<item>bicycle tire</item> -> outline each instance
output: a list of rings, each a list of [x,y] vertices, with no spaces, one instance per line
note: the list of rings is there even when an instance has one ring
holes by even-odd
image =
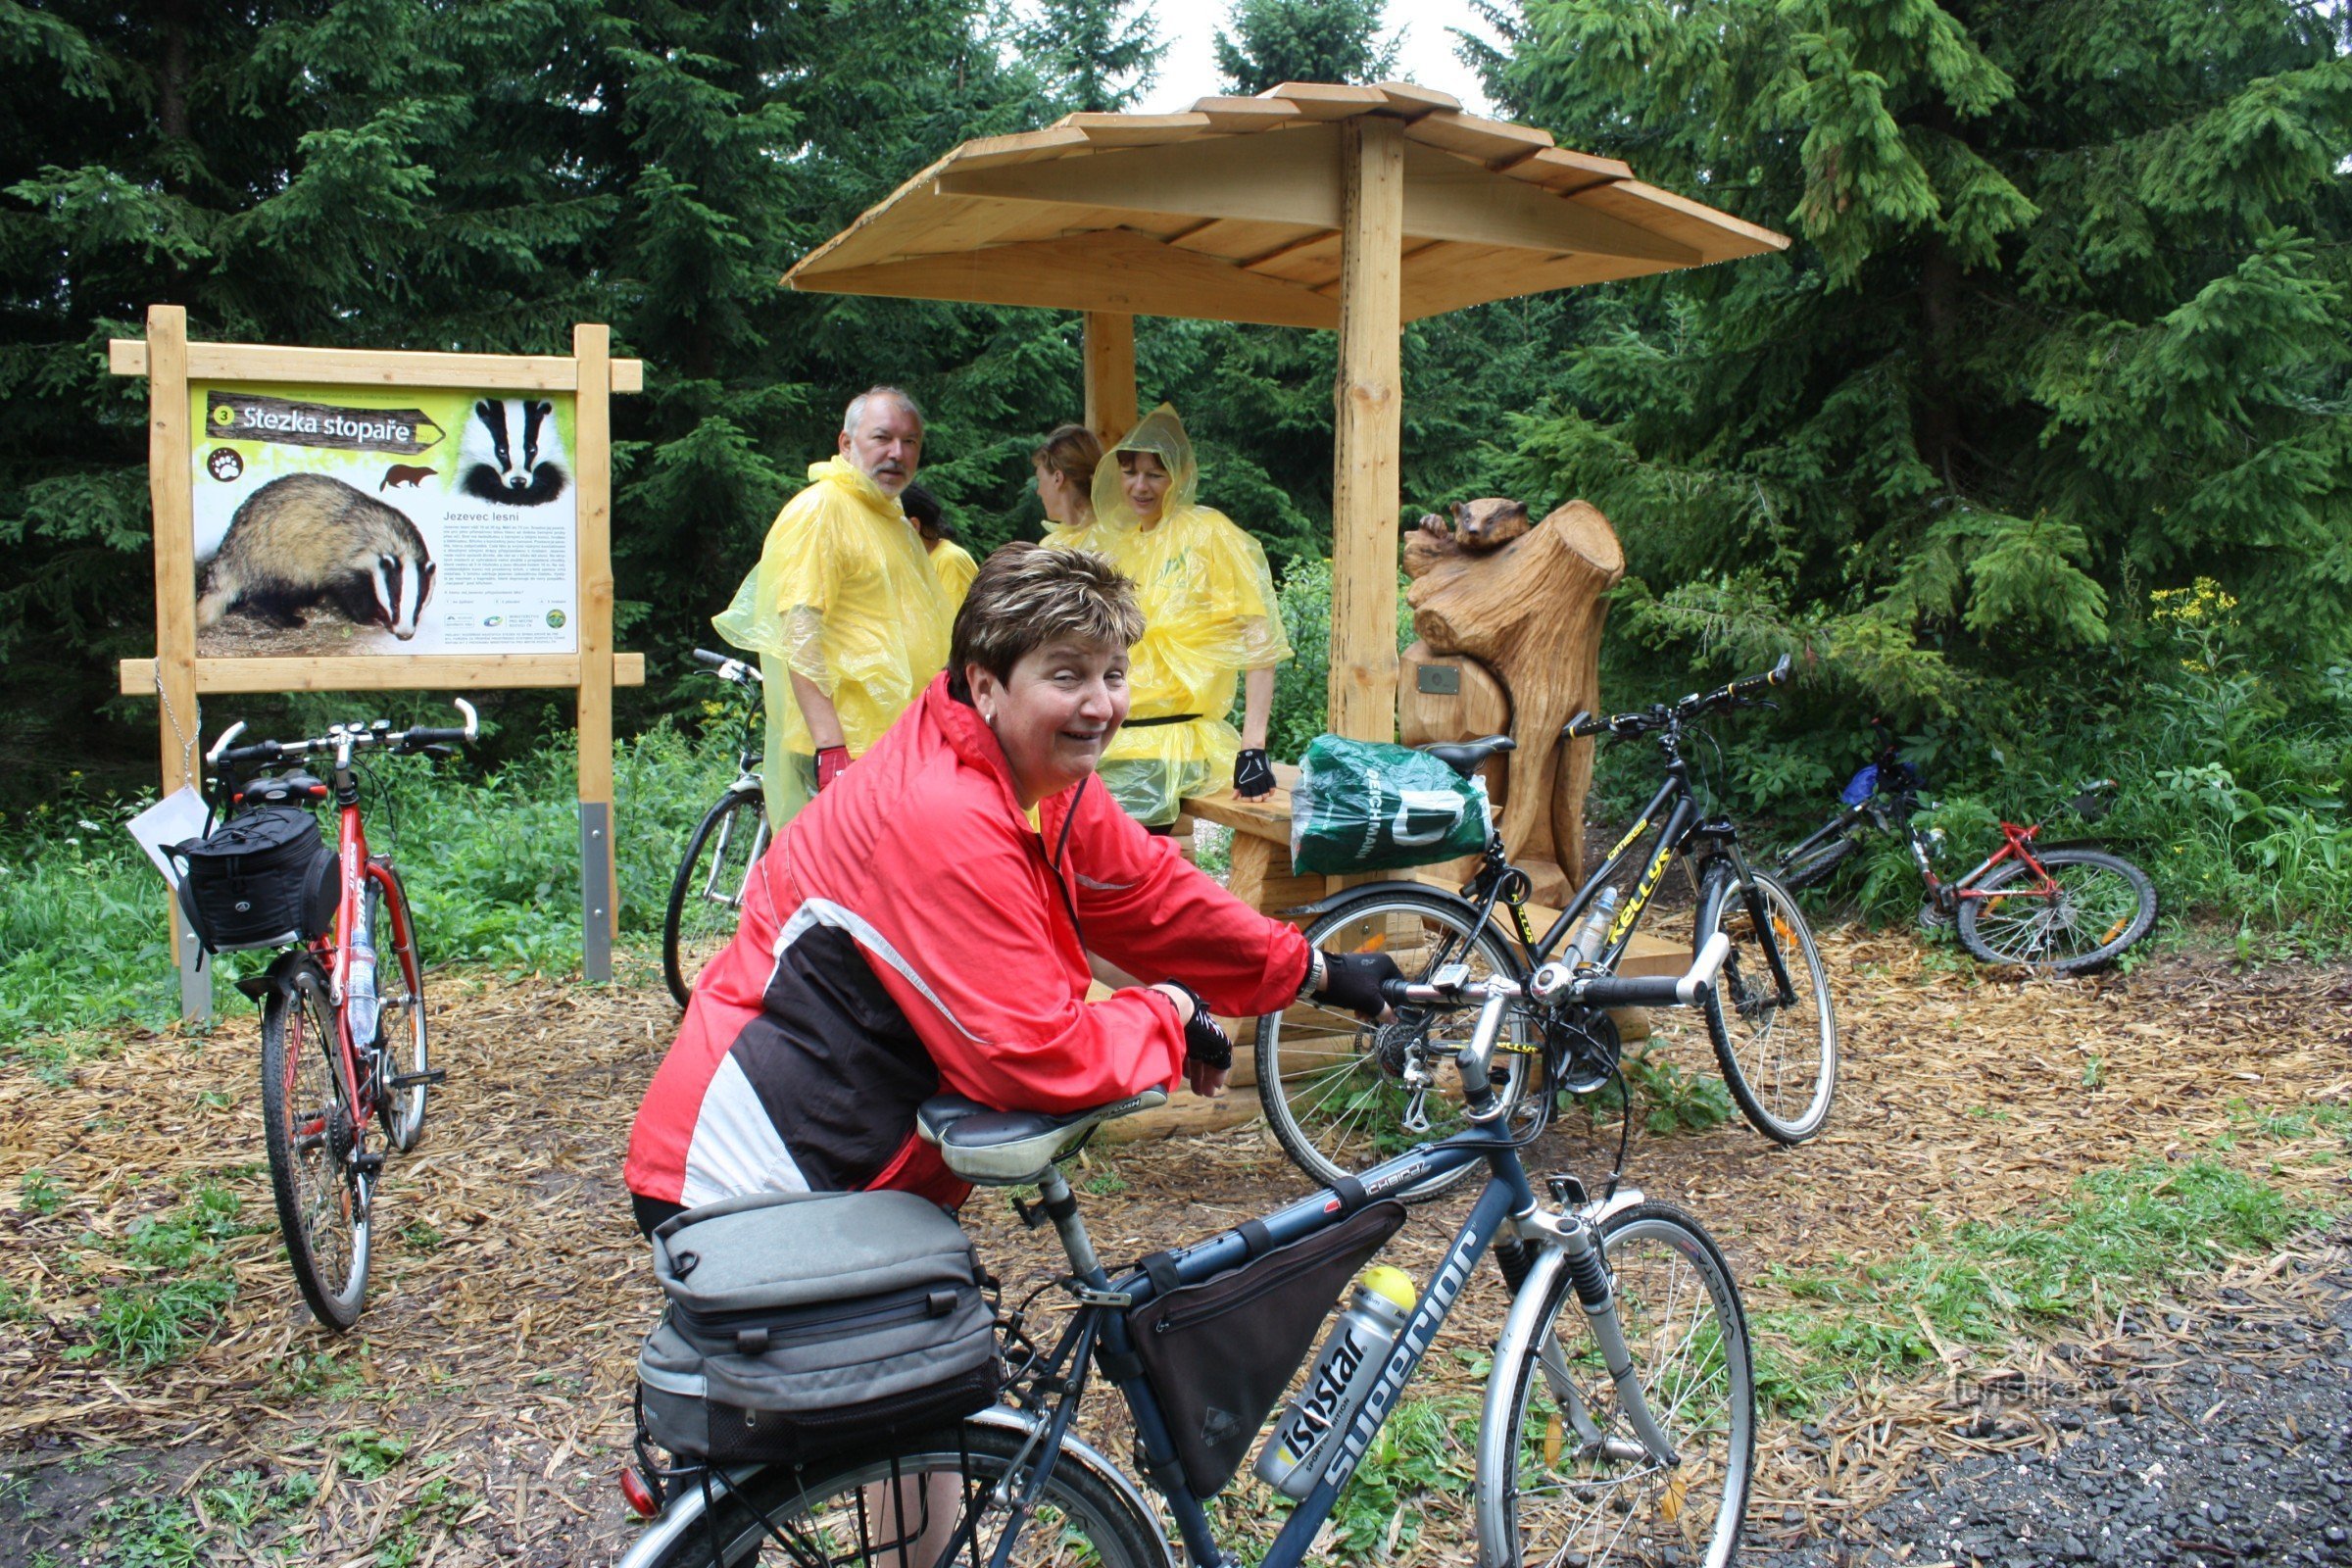
[[[1832,873],[1860,848],[1859,840],[1849,834],[1801,857],[1781,859],[1775,866],[1773,873],[1788,890],[1794,891],[1815,887],[1828,880]]]
[[[2060,886],[2054,901],[2033,894],[1990,899],[1962,898],[1956,924],[1962,944],[1981,961],[1997,964],[2019,964],[2054,974],[2084,973],[2103,967],[2149,934],[2158,913],[2157,895],[2147,872],[2118,855],[2085,847],[2053,847],[2034,856]],[[1976,891],[1994,891],[2029,873],[2024,861],[2012,858],[1976,884]],[[2099,936],[2091,947],[2051,957],[2053,940],[2080,930]],[[2027,896],[2051,912],[2045,917],[2012,915],[2002,906]],[[1994,922],[1991,934],[1984,930],[1986,920]]]
[[[763,800],[758,788],[731,788],[708,810],[693,833],[673,878],[665,908],[662,937],[662,958],[665,982],[678,1006],[685,1007],[702,967],[733,939],[739,919],[742,889],[758,850],[764,848],[766,822]]]
[[[337,1050],[334,1017],[322,981],[311,975],[312,985],[291,977],[278,981],[264,1004],[261,1072],[265,1136],[274,1200],[292,1271],[306,1302],[321,1325],[338,1334],[354,1325],[364,1304],[369,1254],[368,1192],[348,1155],[357,1147],[358,1121]]]
[[[687,1528],[648,1568],[743,1568],[762,1562],[900,1564],[936,1555],[908,1552],[890,1500],[895,1484],[914,1510],[923,1494],[916,1477],[956,1475],[963,1497],[988,1500],[1023,1446],[1023,1434],[970,1424],[924,1438],[893,1454],[762,1470],[720,1497],[700,1526]],[[1167,1560],[1154,1530],[1115,1489],[1065,1456],[1054,1468],[1017,1541],[1010,1561],[1019,1568],[1045,1568],[1081,1560],[1110,1568],[1160,1568]],[[983,1516],[980,1553],[958,1555],[956,1562],[989,1561],[999,1539]],[[791,1553],[762,1525],[760,1514],[800,1550]],[[918,1530],[928,1521],[919,1512],[908,1524]]]
[[[429,1070],[426,1013],[413,910],[398,876],[388,864],[371,862],[365,894],[368,907],[368,926],[377,950],[378,1041],[381,1048],[381,1070],[390,1076],[378,1087],[377,1102],[387,1144],[403,1154],[417,1147],[425,1116],[428,1086],[419,1080],[403,1089],[391,1086],[389,1077],[422,1075]],[[383,917],[388,910],[393,917],[388,926]]]
[[[1507,1435],[1508,1476],[1480,1476],[1481,1492],[1501,1488],[1482,1503],[1481,1519],[1499,1518],[1505,1539],[1482,1542],[1482,1561],[1493,1563],[1692,1562],[1722,1568],[1735,1559],[1752,1474],[1755,1424],[1752,1352],[1737,1287],[1719,1248],[1696,1221],[1666,1204],[1646,1200],[1606,1219],[1601,1242],[1614,1280],[1618,1317],[1643,1396],[1678,1456],[1670,1473],[1640,1446],[1601,1359],[1568,1268],[1557,1268],[1542,1304],[1539,1331],[1494,1374],[1485,1417]]]
[[[1320,1186],[1363,1170],[1410,1147],[1467,1127],[1452,1058],[1468,1041],[1476,1009],[1408,1010],[1391,1025],[1367,1025],[1352,1013],[1303,1001],[1259,1018],[1255,1051],[1258,1096],[1267,1124],[1292,1161]],[[1439,964],[1458,958],[1477,914],[1472,905],[1419,884],[1371,884],[1316,918],[1304,931],[1310,944],[1338,953],[1384,951],[1397,958],[1408,979],[1426,979]],[[1497,1048],[1498,1091],[1511,1105],[1510,1124],[1531,1133],[1549,1115],[1550,1096],[1540,1089],[1539,1043],[1515,1011]],[[1434,1065],[1435,1089],[1422,1099],[1423,1112],[1444,1115],[1422,1131],[1402,1125],[1413,1099],[1400,1078],[1405,1054],[1435,1023],[1447,1030]],[[1521,977],[1511,952],[1491,928],[1480,935],[1472,978],[1493,972]],[[1408,1204],[1429,1200],[1484,1171],[1474,1162],[1396,1195]],[[1405,921],[1428,921],[1417,934]]]
[[[1750,872],[1764,899],[1784,963],[1797,992],[1794,1015],[1771,1001],[1775,989],[1769,963],[1755,942],[1749,912],[1731,868],[1719,865],[1702,888],[1693,937],[1694,951],[1720,929],[1733,937],[1733,950],[1703,1004],[1707,1028],[1727,1088],[1745,1118],[1758,1132],[1786,1146],[1816,1136],[1830,1113],[1837,1083],[1838,1036],[1834,1004],[1816,943],[1794,900],[1778,880],[1764,872]]]

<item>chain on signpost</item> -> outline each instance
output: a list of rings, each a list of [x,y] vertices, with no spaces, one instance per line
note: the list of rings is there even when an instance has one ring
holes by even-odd
[[[213,1012],[211,973],[202,966],[203,954],[198,937],[175,895],[172,902],[172,916],[175,934],[174,949],[177,960],[181,1016],[192,1020],[209,1021]],[[193,724],[183,723],[167,689],[158,663],[153,684],[162,710],[181,753],[177,784],[168,780],[167,796],[178,789],[201,785],[194,772],[194,760],[201,733],[201,701],[197,699]]]

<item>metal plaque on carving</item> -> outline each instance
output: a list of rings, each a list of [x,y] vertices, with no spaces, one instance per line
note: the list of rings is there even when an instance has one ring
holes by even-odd
[[[1458,696],[1461,689],[1461,673],[1458,666],[1439,664],[1422,664],[1417,668],[1417,689],[1423,694]]]

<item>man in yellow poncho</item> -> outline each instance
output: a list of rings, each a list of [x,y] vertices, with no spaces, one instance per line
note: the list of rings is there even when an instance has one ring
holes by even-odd
[[[845,415],[836,457],[809,466],[809,485],[787,501],[768,532],[760,561],[713,625],[729,643],[761,655],[766,712],[764,783],[770,821],[779,826],[883,733],[946,662],[953,610],[898,499],[919,465],[924,421],[911,398],[895,388],[875,387],[852,401]]]
[[[1261,798],[1275,787],[1264,746],[1277,663],[1291,657],[1263,547],[1220,513],[1197,503],[1198,467],[1193,448],[1173,408],[1162,404],[1102,458],[1094,474],[1092,527],[1058,530],[1048,547],[1084,548],[1103,555],[1136,582],[1147,629],[1129,656],[1130,716],[1105,752],[1099,774],[1120,806],[1150,829],[1172,826],[1184,798],[1216,790],[1230,777],[1243,799]],[[1238,675],[1244,687],[1244,719],[1239,734],[1229,720]]]

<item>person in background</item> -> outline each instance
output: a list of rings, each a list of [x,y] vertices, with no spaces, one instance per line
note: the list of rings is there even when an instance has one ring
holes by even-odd
[[[764,783],[770,820],[779,828],[876,741],[945,663],[954,609],[898,500],[919,466],[924,420],[912,399],[900,389],[878,385],[853,399],[845,413],[836,457],[809,466],[809,484],[785,504],[767,534],[760,561],[712,625],[730,644],[760,655],[766,706]]]
[[[1134,712],[1102,763],[1103,782],[1123,808],[1153,832],[1169,831],[1185,798],[1213,791],[1230,778],[1238,796],[1250,801],[1270,795],[1276,783],[1265,746],[1277,663],[1291,655],[1263,547],[1225,515],[1197,502],[1198,468],[1192,446],[1173,408],[1162,404],[1099,462],[1092,482],[1093,521],[1085,545],[1103,554],[1135,582],[1147,626],[1133,653],[1129,681]],[[1243,723],[1238,734],[1229,719],[1238,676],[1243,689]]]
[[[978,569],[978,564],[956,540],[954,528],[945,521],[943,504],[934,492],[918,482],[908,484],[900,496],[901,504],[910,523],[914,524],[932,566],[948,598],[951,612],[959,608]]]
[[[1381,982],[1399,977],[1389,956],[1320,954],[1292,925],[1258,914],[1119,810],[1094,773],[1128,713],[1128,647],[1146,628],[1130,583],[1100,556],[1013,543],[988,558],[955,622],[953,661],[872,750],[775,840],[748,881],[736,939],[702,971],[676,1039],[652,1080],[633,1124],[623,1174],[640,1227],[648,1231],[681,1209],[751,1192],[900,1189],[956,1206],[969,1191],[915,1133],[922,1101],[951,1092],[999,1109],[1066,1112],[1102,1105],[1154,1086],[1222,1092],[1233,1050],[1209,1009],[1250,1017],[1306,998],[1371,1017],[1383,1012]],[[1088,949],[1152,981],[1089,1002]]]
[[[1096,517],[1091,485],[1103,453],[1096,433],[1081,424],[1064,424],[1055,428],[1032,454],[1037,491],[1050,524],[1044,542],[1050,548],[1084,548]]]

